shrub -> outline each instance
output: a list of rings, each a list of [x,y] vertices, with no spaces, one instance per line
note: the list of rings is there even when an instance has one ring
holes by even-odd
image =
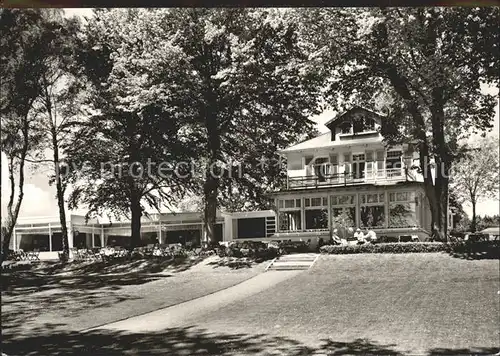
[[[304,253],[309,251],[309,244],[303,241],[283,241],[278,243],[278,245],[280,249],[284,254],[295,253]]]
[[[221,245],[217,252],[220,257],[237,257],[235,258],[247,257],[256,261],[259,262],[277,257],[278,255],[278,249],[269,246],[265,243],[261,242],[247,241],[237,241],[232,243],[226,248]]]
[[[499,256],[500,244],[498,241],[482,241],[473,243],[463,242],[444,243],[438,242],[420,242],[398,243],[385,243],[354,245],[325,245],[320,248],[320,253],[333,254],[346,254],[369,253],[414,253],[437,252],[446,252],[452,254],[457,254],[486,253]]]

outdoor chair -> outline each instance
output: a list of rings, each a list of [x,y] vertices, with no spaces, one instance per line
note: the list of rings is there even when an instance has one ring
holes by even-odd
[[[40,253],[39,249],[34,249],[33,251],[29,252],[28,252],[27,256],[28,260],[33,261],[39,261],[39,253]]]
[[[148,256],[153,256],[153,253],[155,249],[155,244],[150,244],[146,245],[146,246],[144,250],[144,254]]]
[[[23,252],[25,251],[21,249],[17,251],[16,251],[14,255],[15,260],[21,261],[29,259],[28,258],[28,256],[26,252]]]
[[[74,256],[73,257],[73,260],[77,260],[79,259],[78,252],[77,248],[70,248],[70,255]]]

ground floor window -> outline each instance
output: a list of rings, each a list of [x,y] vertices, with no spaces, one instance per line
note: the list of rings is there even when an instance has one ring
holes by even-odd
[[[328,229],[328,213],[327,209],[312,209],[305,211],[305,221],[306,229],[310,230],[317,229]]]
[[[283,211],[279,213],[279,221],[280,231],[296,231],[301,230],[301,211],[299,210],[295,210],[293,211]]]
[[[199,246],[201,239],[201,230],[195,230],[188,229],[184,230],[175,230],[166,232],[166,240],[167,244],[172,244],[179,243],[183,245]]]
[[[20,236],[19,248],[25,251],[31,251],[36,250],[44,252],[45,251],[50,251],[49,240],[49,234],[24,234]]]
[[[384,227],[385,218],[384,205],[377,205],[375,206],[362,206],[360,210],[361,226],[364,227]]]
[[[348,227],[354,228],[356,224],[355,225],[356,207],[336,207],[332,209],[332,227],[337,228],[341,227],[350,228]]]
[[[52,233],[52,251],[62,251],[63,249],[62,237],[62,233],[60,232],[55,232],[57,233]]]
[[[80,249],[87,248],[86,233],[80,232],[76,232],[74,233],[73,242],[73,246]]]
[[[93,247],[102,247],[100,235],[98,234],[94,234],[93,239]]]
[[[401,202],[399,203],[391,203],[389,209],[389,227],[413,227],[418,226],[416,215],[416,204],[408,202]]]
[[[108,246],[113,247],[121,246],[122,247],[130,247],[131,245],[131,238],[130,236],[110,235],[108,238]]]

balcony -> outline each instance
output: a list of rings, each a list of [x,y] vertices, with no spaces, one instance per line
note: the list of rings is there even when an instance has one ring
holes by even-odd
[[[360,174],[350,173],[341,173],[318,176],[319,175],[314,175],[295,177],[288,177],[287,182],[287,189],[294,189],[315,188],[326,187],[345,186],[359,184],[366,184],[383,185],[402,181],[415,180],[404,167],[400,168],[394,168],[378,170],[366,170]]]

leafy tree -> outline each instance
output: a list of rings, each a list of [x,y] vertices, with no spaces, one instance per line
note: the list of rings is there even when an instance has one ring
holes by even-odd
[[[496,227],[500,226],[500,215],[496,215],[490,216],[486,215],[482,217],[478,215],[477,220],[476,227],[477,225],[477,231],[481,231],[489,227]]]
[[[381,105],[387,115],[382,131],[388,144],[409,142],[419,151],[420,171],[423,175],[425,189],[432,215],[433,234],[444,241],[447,228],[447,204],[449,173],[453,163],[463,153],[458,141],[474,131],[481,132],[490,128],[497,98],[483,93],[480,86],[485,83],[498,84],[499,50],[499,11],[499,7],[481,8],[428,8],[321,9],[302,9],[297,16],[305,23],[303,37],[317,46],[317,56],[322,58],[333,75],[329,82],[330,101],[335,108],[359,102],[369,106]],[[380,105],[381,98],[385,99]]]
[[[452,219],[454,229],[452,230],[455,232],[464,232],[469,231],[471,222],[467,214],[463,209],[463,205],[457,197],[458,196],[452,186],[449,193],[449,208],[453,211],[453,215]]]
[[[457,162],[451,174],[451,188],[455,193],[460,203],[470,203],[472,207],[472,214],[471,231],[476,232],[476,203],[482,199],[489,198],[498,198],[499,184],[499,172],[500,168],[499,161],[499,150],[498,137],[486,137],[473,143],[468,153],[464,158]]]
[[[81,120],[78,114],[82,93],[79,80],[71,74],[74,61],[76,38],[79,28],[79,23],[76,19],[65,20],[60,12],[45,9],[43,16],[51,21],[49,30],[53,33],[48,44],[48,52],[42,64],[40,81],[41,91],[39,97],[34,101],[33,107],[38,117],[38,134],[41,138],[41,145],[30,162],[38,164],[49,163],[52,167],[49,183],[56,185],[56,198],[58,203],[62,240],[62,249],[67,259],[69,255],[69,248],[64,195],[66,188],[61,175],[64,174],[64,166],[61,164],[65,154],[65,146],[70,142],[75,143],[75,128]],[[46,158],[46,152],[51,152],[51,157]]]
[[[78,140],[68,146],[68,163],[71,169],[64,182],[73,186],[69,201],[70,209],[84,204],[88,209],[87,216],[106,213],[117,217],[130,216],[132,247],[139,245],[141,240],[141,217],[147,214],[147,208],[152,207],[158,210],[166,203],[171,203],[184,189],[184,176],[188,177],[184,167],[177,167],[178,174],[174,174],[175,162],[188,160],[191,154],[182,155],[189,151],[187,138],[182,126],[183,114],[189,113],[189,109],[181,109],[187,102],[187,97],[174,86],[184,80],[183,62],[176,48],[167,39],[159,46],[157,36],[161,30],[158,20],[152,11],[134,9],[96,10],[93,18],[89,21],[78,57],[81,64],[82,73],[88,81],[87,118],[79,129]]]
[[[10,195],[7,206],[7,217],[2,226],[2,261],[6,257],[12,234],[18,217],[24,194],[25,163],[30,154],[38,150],[42,139],[40,132],[39,112],[35,108],[35,102],[41,97],[44,87],[42,82],[45,71],[46,60],[52,55],[54,36],[54,23],[42,10],[28,9],[23,10],[15,9],[2,9],[0,13],[0,27],[1,67],[0,110],[2,130],[1,135],[1,150],[7,157],[10,187]],[[18,174],[17,190],[15,179]]]
[[[260,201],[263,195],[278,184],[283,175],[277,173],[282,168],[271,166],[278,149],[284,148],[303,137],[306,132],[311,131],[313,123],[307,119],[309,115],[316,112],[319,90],[322,79],[314,59],[308,57],[308,43],[299,41],[295,26],[281,12],[263,9],[172,9],[164,12],[165,16],[164,24],[167,34],[163,41],[173,38],[173,43],[180,48],[187,61],[185,70],[193,74],[186,83],[180,83],[179,88],[189,93],[192,124],[191,142],[201,150],[203,173],[197,190],[204,198],[205,241],[214,240],[215,215],[218,206],[223,204],[234,210],[234,205],[228,203],[235,194],[241,197],[240,201]],[[258,167],[261,161],[268,163],[263,167]]]

